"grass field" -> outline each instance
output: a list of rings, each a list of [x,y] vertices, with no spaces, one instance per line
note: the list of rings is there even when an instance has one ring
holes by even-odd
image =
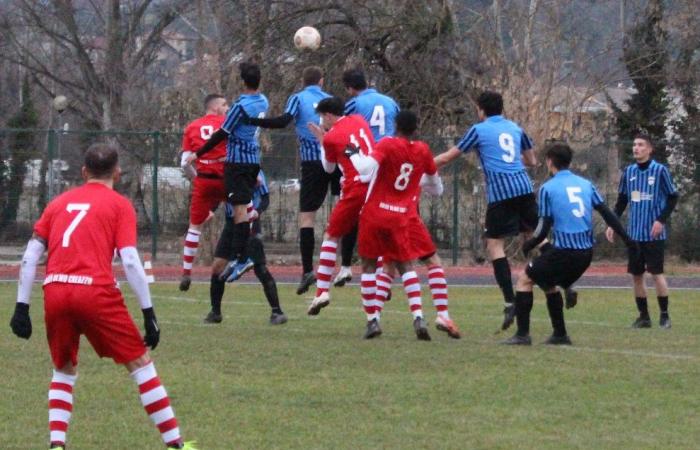
[[[316,319],[305,316],[306,301],[293,294],[293,286],[280,286],[283,306],[291,321],[277,328],[267,325],[269,311],[258,286],[238,286],[227,291],[222,325],[206,326],[200,321],[208,310],[208,285],[196,284],[186,296],[173,284],[158,284],[152,288],[162,332],[161,343],[153,354],[160,375],[170,395],[186,439],[196,439],[201,449],[357,449],[361,448],[508,449],[699,449],[700,441],[700,292],[673,291],[671,298],[672,329],[629,330],[635,313],[629,290],[583,290],[578,308],[566,313],[574,347],[503,348],[496,343],[507,335],[493,336],[500,321],[500,301],[497,289],[451,288],[451,312],[465,335],[457,342],[432,329],[433,342],[416,342],[404,296],[396,293],[383,318],[384,336],[368,343],[360,339],[365,327],[357,287],[334,290],[334,302]],[[97,358],[85,340],[75,394],[75,408],[68,437],[70,449],[161,449],[158,435],[139,404],[137,390],[123,368]],[[34,335],[28,342],[14,338],[8,326],[16,287],[14,283],[0,283],[0,295],[4,300],[0,320],[5,331],[0,346],[3,361],[0,418],[0,449],[42,449],[47,441],[46,398],[51,366],[44,335],[41,290],[35,287],[33,311]],[[533,340],[540,343],[550,331],[542,294],[536,293],[533,315]],[[141,323],[134,298],[129,293],[127,301]],[[432,325],[433,308],[425,307]],[[658,310],[652,301],[653,317]]]

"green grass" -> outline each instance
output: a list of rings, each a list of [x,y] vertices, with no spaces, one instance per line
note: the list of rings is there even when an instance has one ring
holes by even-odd
[[[388,448],[483,449],[695,449],[700,448],[700,292],[672,291],[671,302],[673,329],[629,330],[635,312],[629,290],[583,290],[579,306],[566,314],[574,347],[566,349],[534,345],[530,348],[504,348],[496,343],[507,335],[493,336],[500,321],[500,301],[497,289],[451,288],[451,313],[463,330],[464,338],[457,342],[432,329],[433,342],[416,342],[404,296],[396,291],[383,319],[384,336],[374,341],[363,342],[364,321],[357,287],[335,289],[333,303],[315,319],[305,316],[305,301],[293,294],[292,286],[280,286],[284,308],[291,321],[277,328],[267,325],[269,312],[259,286],[237,286],[227,291],[222,325],[206,326],[200,321],[208,310],[208,285],[197,284],[184,296],[173,283],[153,286],[156,309],[162,328],[161,345],[152,353],[162,380],[168,390],[186,439],[196,439],[201,449],[254,449],[269,448],[328,449]],[[33,309],[34,335],[28,342],[14,338],[8,326],[16,284],[0,283],[0,297],[7,299],[0,311],[0,321],[5,330],[0,346],[3,361],[0,409],[0,449],[42,449],[47,441],[46,391],[52,370],[44,334],[41,291],[35,288]],[[159,449],[159,437],[139,404],[136,388],[122,367],[97,357],[84,340],[69,439],[70,449]],[[532,335],[537,344],[551,331],[541,293],[536,293]],[[135,301],[129,293],[127,302],[138,315]],[[434,319],[433,308],[427,305],[428,319]]]

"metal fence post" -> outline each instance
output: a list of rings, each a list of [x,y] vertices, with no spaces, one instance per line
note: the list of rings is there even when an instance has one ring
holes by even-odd
[[[48,129],[47,144],[48,161],[47,168],[48,178],[47,193],[47,202],[52,200],[54,196],[54,187],[55,183],[54,172],[54,166],[53,162],[56,157],[57,138],[57,134],[55,129]]]
[[[459,182],[458,178],[459,174],[459,167],[461,162],[459,159],[452,164],[453,191],[452,206],[452,265],[454,266],[458,264],[459,250],[459,232],[458,228],[459,224],[459,220],[458,215],[459,211],[458,206],[459,186]]]
[[[155,260],[157,256],[157,251],[159,228],[158,180],[159,155],[160,139],[161,136],[159,130],[152,133],[153,141],[152,168],[152,202],[151,225],[151,249],[152,259]]]

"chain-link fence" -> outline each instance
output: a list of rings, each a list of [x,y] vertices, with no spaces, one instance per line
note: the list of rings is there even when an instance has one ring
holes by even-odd
[[[178,258],[188,221],[190,183],[179,168],[180,134],[158,132],[0,129],[0,205],[0,235],[4,246],[22,246],[31,234],[31,228],[48,201],[60,193],[82,182],[81,171],[83,152],[92,142],[109,141],[119,145],[122,175],[116,189],[131,199],[138,213],[140,248],[161,259]],[[482,262],[485,256],[482,234],[486,205],[484,180],[476,160],[472,157],[461,159],[441,171],[446,192],[437,198],[424,195],[421,201],[421,214],[444,258],[454,264]],[[297,218],[300,163],[294,133],[266,132],[261,136],[263,149],[262,167],[266,174],[271,193],[270,207],[261,219],[269,254],[280,256],[273,260],[298,261],[298,235]],[[594,181],[601,193],[612,206],[615,200],[622,154],[632,147],[630,143],[604,143],[596,145],[574,143],[576,154],[573,169]],[[700,240],[696,239],[697,221],[697,202],[681,197],[678,213],[673,215],[669,252],[688,260],[700,259]],[[457,137],[441,138],[425,138],[436,153],[444,151],[453,145]],[[321,235],[334,199],[329,198],[317,215],[317,240]],[[621,248],[603,242],[598,248],[597,257],[623,257]],[[205,230],[210,248],[214,247],[221,220]],[[542,165],[531,172],[537,188],[547,178],[546,169]],[[602,241],[603,224],[596,218],[597,240]],[[32,142],[31,148],[17,148],[17,142]],[[509,249],[514,255],[517,251],[518,241],[513,240]],[[207,260],[207,251],[204,245],[202,262]]]

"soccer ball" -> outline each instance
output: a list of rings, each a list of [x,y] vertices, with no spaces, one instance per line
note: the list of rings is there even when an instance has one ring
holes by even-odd
[[[305,49],[312,50],[316,50],[320,47],[321,41],[321,37],[319,32],[316,28],[309,26],[304,26],[297,30],[294,36],[294,44],[297,48],[301,50]]]

